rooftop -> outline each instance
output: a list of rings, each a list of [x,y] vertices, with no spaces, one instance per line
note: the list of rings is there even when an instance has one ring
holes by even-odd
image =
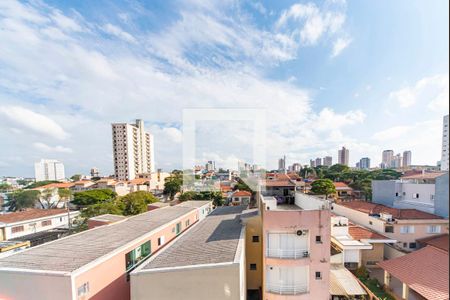
[[[182,202],[176,206],[191,208],[199,208],[204,206],[210,203],[212,203],[212,201],[208,200],[190,200],[192,201],[188,201]]]
[[[237,192],[233,193],[233,197],[248,197],[252,195],[252,193],[244,190],[240,191],[235,191]]]
[[[243,226],[240,217],[245,208],[244,206],[219,207],[201,222],[182,236],[174,243],[167,248],[144,266],[143,269],[153,269],[168,268],[197,265],[222,263],[229,262],[234,262],[240,239]]]
[[[104,214],[94,217],[93,217],[88,220],[107,222],[117,222],[126,219],[127,217],[120,215],[108,214]]]
[[[75,185],[71,182],[66,182],[64,183],[52,183],[42,186],[34,188],[33,190],[40,190],[54,188],[69,188]]]
[[[28,209],[23,211],[4,214],[0,214],[0,223],[4,223],[7,224],[20,222],[37,219],[66,213],[68,212],[64,209],[46,209],[48,210],[40,209]]]
[[[353,189],[346,184],[347,183],[341,182],[333,182],[333,183],[335,187],[335,188],[340,189],[347,189],[351,190]]]
[[[124,221],[107,226],[102,226],[73,235],[29,249],[6,258],[0,259],[0,268],[13,268],[33,270],[41,270],[67,272],[72,272],[89,263],[92,262],[113,251],[120,248],[165,224],[170,222],[186,214],[195,209],[178,205],[155,210],[131,217]]]
[[[402,219],[406,220],[413,219],[417,220],[422,219],[442,219],[442,217],[432,214],[424,212],[414,209],[398,209],[386,206],[380,204],[376,204],[363,201],[354,201],[350,202],[344,202],[337,204],[339,205],[365,213],[372,215],[384,213],[385,214],[390,214],[395,219],[402,220]]]
[[[358,240],[389,240],[389,238],[375,232],[363,227],[359,226],[349,226],[349,234],[353,239]]]
[[[429,179],[435,179],[447,173],[445,172],[424,172],[426,173],[415,174],[401,177],[401,179],[408,180],[419,180],[424,179],[422,180]]]
[[[439,249],[443,250],[447,252],[449,251],[449,236],[448,234],[444,234],[442,235],[434,236],[417,240],[419,243],[435,247]]]
[[[428,245],[424,248],[398,258],[378,263],[379,266],[401,281],[405,283],[412,289],[427,299],[440,300],[449,300],[449,288],[448,284],[449,272],[449,253]]]

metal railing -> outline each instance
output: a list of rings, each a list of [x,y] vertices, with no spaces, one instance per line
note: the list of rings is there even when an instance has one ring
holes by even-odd
[[[285,295],[296,295],[301,294],[308,293],[308,288],[307,284],[286,285],[280,284],[272,284],[268,283],[267,286],[267,292],[274,294]]]
[[[310,254],[308,250],[306,249],[273,249],[269,248],[266,252],[266,256],[270,258],[291,259],[297,259],[308,258]]]

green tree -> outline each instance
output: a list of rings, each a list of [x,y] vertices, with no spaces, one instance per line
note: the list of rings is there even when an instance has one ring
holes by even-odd
[[[10,184],[6,183],[0,183],[0,192],[8,192],[12,190],[12,186]]]
[[[60,183],[60,181],[47,180],[45,181],[41,181],[35,182],[26,186],[25,189],[32,189],[43,186],[53,183]]]
[[[45,209],[49,209],[53,207],[52,199],[54,194],[54,190],[52,189],[45,189],[41,192],[39,200],[42,208]]]
[[[372,180],[369,178],[364,178],[366,179],[361,179],[354,182],[350,184],[350,188],[351,186],[353,189],[361,191],[362,195],[363,194],[366,201],[371,201],[372,199]]]
[[[182,181],[181,177],[177,175],[175,176],[171,176],[167,178],[166,179],[163,192],[165,195],[169,195],[170,199],[173,199],[176,194],[181,191]]]
[[[69,178],[73,181],[77,181],[81,180],[82,176],[81,174],[76,174],[72,176]]]
[[[179,198],[180,201],[185,201],[198,200],[198,193],[194,191],[189,191],[182,193]]]
[[[107,201],[109,202],[104,202],[91,205],[82,210],[81,215],[82,218],[91,218],[100,215],[106,214],[123,215],[123,208],[121,204],[117,201]]]
[[[314,169],[310,167],[305,167],[301,169],[300,174],[299,172],[300,177],[305,178],[307,178],[311,176],[315,177],[316,176],[315,169]]]
[[[311,185],[311,192],[315,194],[321,195],[325,195],[327,199],[329,195],[336,193],[336,189],[333,183],[334,182],[329,179],[321,179],[314,181]]]
[[[98,189],[94,190],[90,190],[81,192],[74,193],[73,198],[74,198],[72,202],[73,204],[82,206],[91,205],[103,202],[110,200],[112,200],[117,197],[116,193],[108,189]]]
[[[9,211],[18,211],[22,210],[26,208],[33,208],[39,200],[40,194],[40,192],[36,190],[22,190],[20,191],[13,192],[9,194],[8,195],[8,200],[9,200],[7,204],[9,208]]]
[[[120,198],[120,200],[123,204],[123,215],[136,215],[147,211],[147,205],[151,203],[158,202],[158,200],[152,193],[144,191],[139,191],[130,193]]]
[[[330,167],[329,168],[329,172],[334,173],[341,173],[349,171],[351,169],[348,166],[340,164],[336,164]]]
[[[59,188],[58,190],[58,194],[59,198],[58,202],[56,205],[57,208],[58,206],[61,201],[65,202],[65,204],[66,206],[68,202],[70,202],[73,193],[72,192],[70,189]]]

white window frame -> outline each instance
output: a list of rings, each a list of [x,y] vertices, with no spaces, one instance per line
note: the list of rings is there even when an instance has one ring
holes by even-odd
[[[427,227],[427,233],[432,234],[437,234],[441,233],[442,228],[441,227],[440,225],[430,225],[428,226]]]
[[[401,234],[414,234],[415,232],[415,227],[412,225],[403,225],[405,226],[401,226],[400,231]]]

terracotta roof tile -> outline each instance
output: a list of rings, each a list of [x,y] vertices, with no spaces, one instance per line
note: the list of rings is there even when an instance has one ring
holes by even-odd
[[[444,235],[439,235],[421,239],[417,240],[419,243],[435,247],[439,249],[443,250],[447,252],[449,251],[449,235],[447,234],[442,234]]]
[[[67,182],[65,183],[52,183],[42,186],[34,188],[33,190],[40,190],[52,188],[69,188],[75,185],[71,182]]]
[[[377,240],[388,240],[389,238],[375,232],[363,227],[359,226],[349,226],[349,233],[351,237],[356,240],[368,239]]]
[[[347,183],[341,182],[333,182],[334,186],[337,188],[344,188],[352,190],[350,189],[353,189],[346,184]]]
[[[253,195],[250,192],[246,191],[236,191],[233,195],[233,197],[247,197]]]
[[[42,209],[29,209],[24,211],[16,212],[0,215],[0,222],[5,223],[13,223],[30,220],[46,217],[60,214],[68,212],[64,209],[50,209],[46,210]]]
[[[379,214],[383,213],[392,215],[394,219],[442,219],[442,217],[432,214],[424,212],[414,209],[399,209],[393,208],[379,204],[372,203],[361,201],[354,201],[350,202],[345,202],[339,203],[339,205],[362,212],[369,214]]]
[[[441,250],[431,246],[428,246],[424,248],[398,258],[378,263],[379,266],[401,281],[405,283],[412,289],[427,299],[434,300],[449,300],[449,288],[448,284],[449,274],[449,256],[447,252]]]

